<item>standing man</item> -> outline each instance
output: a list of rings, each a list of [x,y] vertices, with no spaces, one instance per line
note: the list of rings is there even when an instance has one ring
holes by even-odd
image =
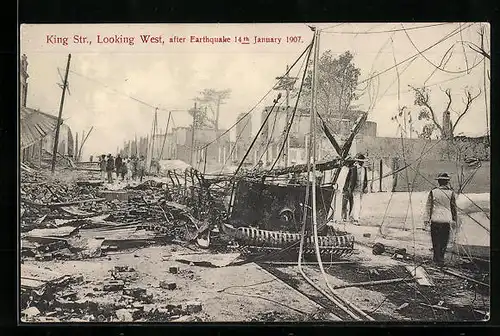
[[[133,156],[132,159],[132,179],[135,180],[137,176],[139,171],[137,170],[139,169],[138,164],[138,158],[135,156]]]
[[[351,201],[352,210],[350,219],[355,225],[359,225],[360,216],[361,210],[362,197],[363,193],[367,193],[368,188],[367,169],[363,164],[367,161],[364,155],[358,152],[354,159],[354,163],[350,169],[347,175],[345,184],[344,191],[349,197],[349,201]]]
[[[350,183],[348,183],[350,176],[348,175],[352,171],[354,167],[353,161],[348,158],[347,163],[348,172],[346,176],[346,181],[344,184],[342,195],[341,214],[341,218],[343,222],[344,222],[351,218],[353,209],[353,191]]]
[[[145,160],[144,156],[141,156],[138,164],[139,174],[140,182],[142,182],[145,172]]]
[[[114,159],[111,154],[108,154],[106,168],[108,183],[113,183],[113,178],[112,174],[115,169],[115,163]]]
[[[133,163],[134,157],[127,159],[126,163],[127,169],[126,179],[130,181],[133,174]]]
[[[440,173],[437,178],[438,183],[438,187],[431,190],[428,196],[426,204],[424,222],[425,225],[430,225],[433,250],[433,261],[439,266],[444,266],[444,258],[449,239],[451,226],[455,226],[457,219],[457,212],[456,197],[455,193],[449,184],[450,178],[448,173]]]
[[[118,154],[115,160],[115,166],[117,179],[118,179],[121,173],[121,172],[123,161],[120,155],[121,154]]]

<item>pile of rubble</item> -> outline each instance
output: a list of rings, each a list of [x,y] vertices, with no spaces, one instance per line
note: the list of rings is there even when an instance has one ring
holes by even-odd
[[[164,304],[155,304],[153,294],[149,293],[147,289],[133,284],[139,276],[135,269],[127,266],[116,266],[110,272],[110,277],[98,286],[88,281],[84,281],[82,276],[64,276],[36,267],[26,267],[23,271],[22,278],[21,317],[24,322],[58,322],[62,321],[75,322],[108,322],[159,321],[163,322],[200,321],[200,316],[191,316],[202,311],[202,305],[198,302],[187,302]],[[167,288],[173,291],[176,286]],[[52,279],[48,279],[51,275]]]
[[[55,179],[27,168],[23,170],[21,181],[21,232],[22,260],[33,258],[37,260],[68,259],[77,259],[100,256],[103,252],[164,241],[169,240],[193,241],[200,231],[207,228],[208,223],[199,221],[193,216],[191,208],[168,199],[167,186],[163,183],[149,180],[137,186],[118,190],[108,190],[100,180],[83,180],[70,183]]]

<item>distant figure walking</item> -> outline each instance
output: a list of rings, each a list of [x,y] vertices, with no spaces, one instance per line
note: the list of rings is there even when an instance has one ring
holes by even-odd
[[[449,184],[450,178],[448,173],[440,173],[436,179],[439,186],[430,191],[427,200],[425,210],[424,223],[427,227],[430,225],[433,250],[433,261],[440,266],[444,266],[444,258],[449,239],[451,226],[455,226],[457,219],[457,212],[456,197],[455,193]]]
[[[354,157],[355,162],[349,170],[346,178],[346,182],[344,186],[344,191],[348,196],[351,202],[352,210],[350,221],[351,219],[354,225],[359,225],[360,215],[361,214],[362,198],[363,193],[367,193],[368,188],[367,169],[364,165],[366,161],[364,154],[359,153]]]
[[[122,162],[120,170],[121,178],[122,176],[122,181],[124,181],[126,176],[127,176],[128,170],[127,164],[129,160],[125,158]]]
[[[115,163],[114,159],[111,154],[108,154],[106,167],[107,177],[108,183],[113,183],[113,178],[112,174],[115,169]]]
[[[106,175],[106,168],[107,166],[106,157],[103,153],[100,157],[100,162],[99,162],[101,174],[101,178],[104,179]]]
[[[118,154],[115,160],[115,166],[117,179],[118,179],[121,173],[123,160],[120,155],[121,154]]]
[[[135,156],[133,156],[132,161],[132,178],[134,181],[137,177],[139,173],[139,166],[138,158]]]
[[[145,172],[145,160],[144,156],[141,156],[138,165],[138,170],[140,181],[141,182],[142,182]]]
[[[253,168],[252,173],[254,174],[258,174],[262,171],[263,167],[263,161],[261,160],[259,160],[256,166]]]
[[[127,169],[126,179],[129,180],[130,180],[133,174],[133,163],[134,157],[127,159],[126,163]]]

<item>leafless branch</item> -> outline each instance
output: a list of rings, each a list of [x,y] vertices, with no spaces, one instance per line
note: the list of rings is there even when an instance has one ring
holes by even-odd
[[[448,104],[445,111],[449,111],[452,101],[452,99],[450,89],[447,89],[446,88],[445,93],[448,97],[448,100],[449,98]]]
[[[467,100],[466,102],[464,101],[465,106],[464,109],[459,115],[452,127],[452,134],[454,134],[454,131],[456,127],[460,121],[465,115],[468,111],[474,100],[478,98],[481,94],[481,90],[479,90],[478,94],[474,96],[472,96],[472,94],[469,90],[465,89],[465,97]]]

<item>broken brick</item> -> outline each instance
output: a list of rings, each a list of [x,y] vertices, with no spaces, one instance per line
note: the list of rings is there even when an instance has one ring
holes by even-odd
[[[21,316],[24,317],[30,318],[36,316],[40,314],[40,311],[35,307],[31,307],[26,309],[21,312]]]
[[[109,281],[105,281],[104,284],[103,289],[106,291],[115,291],[122,290],[124,287],[124,282],[121,280],[107,280]]]
[[[186,303],[186,311],[189,313],[197,313],[202,311],[202,304],[199,302],[195,301],[191,301],[191,302]]]
[[[131,322],[134,320],[132,314],[129,310],[125,309],[120,309],[116,311],[116,315],[121,322]]]
[[[161,280],[159,286],[162,288],[170,290],[173,290],[177,288],[177,286],[175,282],[163,280],[162,282]]]
[[[128,295],[136,298],[140,298],[147,295],[147,290],[144,288],[136,287],[134,288],[125,288],[123,293],[125,294],[123,295]]]
[[[43,254],[35,256],[35,260],[38,261],[49,261],[53,260],[53,254],[51,253],[46,253],[44,254]]]

